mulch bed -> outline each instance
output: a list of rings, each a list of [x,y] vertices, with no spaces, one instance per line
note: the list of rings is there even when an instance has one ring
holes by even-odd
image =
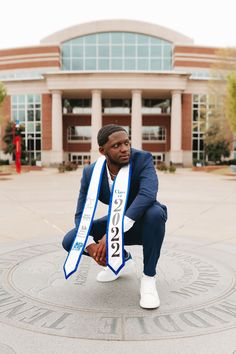
[[[214,166],[207,166],[195,167],[197,166],[192,167],[192,171],[196,171],[198,172],[202,171],[207,172],[212,172],[212,171],[224,168],[224,166],[218,166],[212,165]]]

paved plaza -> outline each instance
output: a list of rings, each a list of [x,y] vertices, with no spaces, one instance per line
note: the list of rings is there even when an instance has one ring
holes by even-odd
[[[83,257],[79,270],[67,280],[64,279],[63,266],[66,255],[60,244],[65,232],[73,227],[73,217],[80,184],[81,170],[59,174],[56,169],[44,169],[19,175],[0,176],[0,354],[65,354],[84,353],[111,354],[125,353],[139,354],[147,352],[151,354],[236,354],[236,300],[235,287],[236,265],[236,177],[202,172],[193,172],[189,169],[178,169],[175,174],[159,172],[160,191],[157,198],[168,207],[169,218],[166,235],[158,268],[157,285],[161,301],[160,309],[153,310],[144,310],[139,307],[139,286],[142,269],[142,255],[141,248],[137,246],[128,247],[132,254],[137,266],[136,273],[119,279],[115,282],[106,284],[99,283],[94,279],[101,268],[88,257]],[[101,216],[106,213],[106,207],[101,204],[97,216]]]

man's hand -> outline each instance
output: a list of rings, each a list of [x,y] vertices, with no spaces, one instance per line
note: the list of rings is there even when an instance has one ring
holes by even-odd
[[[98,262],[99,260],[100,262],[105,261],[106,264],[106,236],[105,234],[101,240],[99,240],[99,242],[95,256],[95,260]]]
[[[94,243],[89,245],[86,249],[89,254],[98,264],[102,266],[106,266],[106,237],[104,236],[99,242],[99,244]]]

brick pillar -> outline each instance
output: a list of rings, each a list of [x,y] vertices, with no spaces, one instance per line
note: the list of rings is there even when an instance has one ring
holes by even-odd
[[[52,149],[52,99],[51,94],[43,94],[42,97],[42,150],[47,151]]]
[[[192,94],[183,94],[182,97],[182,140],[183,158],[183,162],[184,166],[191,166],[192,164]]]
[[[42,139],[41,156],[42,164],[45,165],[50,165],[51,161],[52,139],[52,95],[50,94],[43,94],[42,97],[42,106],[41,110],[42,114],[41,121],[42,119]]]
[[[3,152],[5,145],[2,140],[2,139],[5,134],[5,130],[8,123],[9,122],[11,121],[11,96],[6,96],[4,100],[1,105],[0,110],[0,152],[0,159],[6,159],[10,157],[6,155]]]

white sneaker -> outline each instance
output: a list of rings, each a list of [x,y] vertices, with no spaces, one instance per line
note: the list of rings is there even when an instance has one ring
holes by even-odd
[[[135,263],[133,259],[131,258],[130,258],[126,261],[125,265],[120,271],[117,275],[108,267],[104,268],[106,269],[102,271],[97,274],[96,280],[99,282],[110,282],[115,280],[122,276],[128,275],[134,273],[135,273],[136,269]]]
[[[140,295],[141,295],[140,304],[141,307],[147,309],[151,309],[158,308],[160,305],[160,301],[156,287],[156,279],[154,275],[154,277],[146,276],[144,273],[141,280]]]

